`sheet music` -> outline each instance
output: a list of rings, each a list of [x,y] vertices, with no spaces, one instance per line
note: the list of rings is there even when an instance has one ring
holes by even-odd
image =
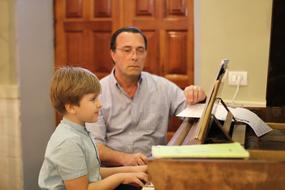
[[[205,104],[198,104],[200,103],[192,105],[187,106],[187,108],[180,112],[180,113],[175,116],[179,117],[183,117],[196,118],[200,118],[205,107]]]
[[[243,122],[249,125],[253,130],[258,137],[259,137],[267,133],[272,130],[264,121],[259,118],[256,114],[249,110],[244,108],[232,108],[228,107],[232,114],[233,114],[237,121]],[[183,117],[200,118],[202,114],[205,104],[195,104],[197,105],[193,105],[189,106],[184,110],[177,115],[179,117]],[[227,112],[224,107],[220,104],[218,104],[217,107],[215,114],[216,118],[220,120],[225,120],[227,113]]]

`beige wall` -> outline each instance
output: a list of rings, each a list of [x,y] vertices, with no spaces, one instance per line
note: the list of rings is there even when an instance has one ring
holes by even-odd
[[[0,3],[0,85],[15,84],[16,84],[16,70],[15,66],[14,41],[15,37],[14,33],[15,29],[14,30],[15,23],[14,21],[15,19],[13,11],[14,11],[13,7],[14,7],[13,1],[9,0],[1,0]]]
[[[229,70],[248,71],[248,86],[241,88],[235,102],[245,105],[261,106],[266,104],[266,93],[267,71],[269,56],[269,50],[271,23],[272,0],[201,0],[199,13],[200,23],[200,51],[199,55],[200,65],[200,84],[208,91],[213,83],[208,81],[213,81],[216,75],[218,64],[222,58],[226,58],[230,59]],[[222,98],[226,100],[231,100],[236,88],[228,85],[226,80],[223,87]]]
[[[22,163],[21,146],[20,122],[19,103],[18,88],[16,76],[15,57],[15,32],[14,1],[10,0],[0,0],[0,131],[1,129],[0,138],[0,166],[1,170],[0,175],[0,189],[12,189],[19,190],[23,189]]]

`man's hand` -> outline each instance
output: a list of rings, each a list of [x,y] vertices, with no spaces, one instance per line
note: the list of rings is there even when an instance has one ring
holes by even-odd
[[[206,98],[205,92],[198,86],[191,85],[187,87],[186,87],[184,91],[184,92],[186,99],[187,103],[191,105],[191,104],[195,104],[205,100]]]
[[[103,144],[98,143],[97,146],[98,148],[101,161],[106,166],[131,166],[146,165],[148,160],[146,156],[144,154],[140,153],[127,153],[114,150],[108,147]]]
[[[147,158],[144,154],[140,153],[129,154],[125,153],[123,157],[124,163],[123,165],[127,166],[131,166],[146,165],[147,163]]]

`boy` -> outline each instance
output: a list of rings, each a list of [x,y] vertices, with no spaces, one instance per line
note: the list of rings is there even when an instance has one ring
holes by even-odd
[[[64,67],[56,71],[53,77],[50,90],[50,99],[56,111],[63,115],[63,119],[55,130],[50,139],[47,146],[44,161],[40,171],[38,183],[41,189],[65,189],[72,190],[113,189],[122,184],[132,184],[136,186],[143,186],[143,183],[147,181],[146,166],[134,167],[100,168],[100,163],[96,146],[93,143],[85,127],[85,122],[97,122],[98,114],[101,105],[98,99],[101,88],[99,81],[95,75],[88,70],[78,67]]]

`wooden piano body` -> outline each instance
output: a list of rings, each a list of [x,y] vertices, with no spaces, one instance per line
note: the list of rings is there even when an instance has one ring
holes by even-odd
[[[266,189],[285,189],[285,150],[282,150],[285,144],[281,138],[273,139],[273,141],[269,140],[267,145],[265,136],[257,141],[262,141],[259,147],[255,145],[255,147],[248,149],[250,153],[249,159],[153,159],[148,162],[148,172],[151,180],[156,190],[168,190],[209,189]],[[285,131],[285,124],[271,124],[271,127],[277,130]],[[270,149],[270,145],[273,146],[274,149]],[[279,143],[281,147],[277,147]],[[278,142],[279,139],[282,142]]]
[[[258,139],[250,128],[245,126],[243,142],[245,148],[249,150],[251,156],[247,159],[151,159],[148,164],[148,172],[151,180],[154,185],[156,190],[164,190],[213,189],[285,189],[285,124],[271,124],[271,128],[275,129],[259,138]],[[223,63],[220,69],[212,91],[209,95],[204,111],[198,122],[188,121],[184,121],[170,141],[168,145],[201,144],[212,142],[217,143],[222,136],[221,142],[234,140],[232,130],[232,125],[231,121],[233,121],[232,114],[228,112],[227,120],[224,122],[223,126],[216,121],[212,113],[218,92],[220,83],[226,68],[227,60],[225,65]]]

